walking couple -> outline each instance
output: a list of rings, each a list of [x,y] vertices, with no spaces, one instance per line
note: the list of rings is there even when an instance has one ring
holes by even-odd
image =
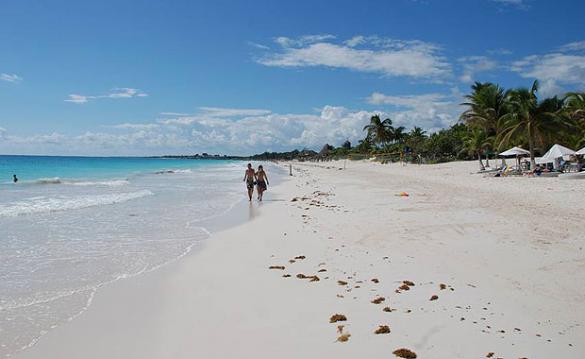
[[[263,194],[269,184],[269,181],[266,173],[264,170],[262,165],[258,165],[258,169],[256,172],[250,163],[248,163],[244,178],[244,182],[246,182],[248,193],[249,201],[252,201],[252,197],[254,189],[254,185],[256,185],[258,193],[258,201],[262,201]]]

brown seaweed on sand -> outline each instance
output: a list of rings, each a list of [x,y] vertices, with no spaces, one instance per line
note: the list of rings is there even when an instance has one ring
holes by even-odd
[[[289,274],[284,274],[283,276],[284,278],[288,278],[292,276]]]
[[[443,290],[447,288],[448,287],[444,284],[440,284],[439,286],[440,290]]]
[[[434,301],[438,299],[439,297],[436,295],[432,295],[430,299],[428,300],[433,301]]]
[[[302,260],[307,258],[303,255],[299,255],[301,256],[297,256],[293,259],[298,260]]]
[[[348,282],[340,280],[337,281],[338,285],[343,286],[347,285],[348,283]]]
[[[343,330],[345,326],[343,325],[338,325],[337,328],[337,332],[340,334],[344,333],[343,332]]]
[[[408,349],[402,348],[394,351],[393,354],[398,357],[403,358],[412,359],[416,359],[417,357],[416,353]]]
[[[283,270],[286,268],[283,266],[272,265],[274,266],[270,266],[269,269]]]
[[[384,307],[383,310],[385,312],[391,312],[396,310],[394,309],[393,309],[390,307]]]
[[[402,284],[399,288],[399,290],[403,290],[407,291],[411,289],[410,288],[407,284]]]
[[[307,279],[310,279],[310,282],[316,282],[320,281],[320,278],[318,276],[314,275],[312,276],[308,276]]]
[[[351,336],[352,335],[348,333],[340,335],[337,339],[337,342],[347,342]]]
[[[374,304],[379,304],[385,301],[385,298],[383,297],[378,297],[374,299],[370,302]]]
[[[330,317],[330,323],[334,323],[342,321],[347,321],[347,317],[345,315],[341,314],[335,314]]]
[[[494,356],[495,353],[493,352],[489,352],[486,356],[486,358],[490,358]]]
[[[403,283],[404,284],[410,287],[413,286],[415,286],[414,282],[408,280],[404,280]]]
[[[379,279],[375,278],[371,279],[372,282],[377,284],[378,282],[379,284]]]
[[[318,272],[326,272],[327,270],[328,269],[323,269],[325,268],[318,270]]]
[[[307,276],[301,273],[299,275],[298,273],[296,277],[299,279],[306,279],[307,277]]]
[[[377,334],[386,334],[390,333],[390,329],[389,326],[385,325],[380,325],[375,331],[374,333]]]

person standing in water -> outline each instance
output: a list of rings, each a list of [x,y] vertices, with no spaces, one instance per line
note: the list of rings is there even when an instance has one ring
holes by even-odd
[[[252,167],[251,163],[247,163],[247,167],[243,181],[246,182],[249,200],[250,201],[252,201],[252,197],[256,178],[256,174],[253,168]]]
[[[263,196],[263,192],[267,190],[267,186],[269,182],[266,172],[264,170],[262,165],[260,165],[257,172],[256,173],[257,181],[258,201],[262,201]]]
[[[13,178],[13,182],[16,183],[18,182],[18,179],[16,175],[14,173]]]

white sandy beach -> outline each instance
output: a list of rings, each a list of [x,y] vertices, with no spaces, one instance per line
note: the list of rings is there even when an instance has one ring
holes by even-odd
[[[74,320],[49,332],[33,347],[18,354],[16,358],[287,358],[392,358],[394,349],[409,348],[420,358],[483,358],[493,352],[493,358],[585,358],[585,230],[583,224],[585,181],[564,181],[557,178],[490,178],[469,174],[477,170],[477,162],[462,162],[423,166],[348,162],[345,171],[343,162],[294,164],[294,177],[267,191],[265,204],[237,207],[249,217],[245,223],[212,235],[203,248],[160,270],[115,283],[98,291],[89,309]],[[348,342],[338,342],[338,325],[344,325],[343,334],[350,334]],[[328,323],[333,313],[346,315],[346,322]],[[389,325],[390,334],[373,334],[379,325]],[[316,275],[320,281],[296,278],[297,274]],[[397,290],[405,279],[414,283],[408,290]],[[379,305],[370,302],[379,296],[385,299]],[[284,270],[268,268],[272,266],[285,266]],[[397,196],[404,190],[410,197]],[[299,255],[306,258],[288,262]]]

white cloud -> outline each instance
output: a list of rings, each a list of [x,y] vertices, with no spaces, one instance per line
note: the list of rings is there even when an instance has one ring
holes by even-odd
[[[70,102],[74,103],[79,104],[87,103],[89,99],[93,99],[96,97],[92,96],[86,96],[75,94],[70,94],[68,99],[64,100],[66,102]]]
[[[457,89],[452,89],[451,94],[447,95],[438,93],[434,93],[418,95],[407,95],[403,96],[387,95],[376,92],[368,97],[368,102],[374,105],[385,105],[391,107],[387,112],[395,124],[406,127],[408,129],[417,126],[429,131],[435,131],[452,125],[458,121],[459,115],[462,110],[459,104],[463,101],[462,96]]]
[[[159,125],[154,123],[121,123],[123,124],[119,124],[112,126],[112,128],[121,129],[141,130],[154,129],[159,127]]]
[[[18,83],[22,81],[22,78],[16,74],[1,73],[0,76],[0,80],[2,81],[14,83]]]
[[[190,115],[186,113],[172,112],[160,112],[162,113],[158,113],[162,116],[188,116]]]
[[[487,57],[483,56],[470,56],[461,58],[457,61],[463,66],[463,72],[459,79],[463,82],[470,83],[477,81],[475,77],[477,73],[492,70],[497,67],[497,62]]]
[[[576,52],[585,51],[585,41],[577,41],[575,42],[569,43],[564,45],[560,47],[560,51],[563,52],[571,52],[575,51]]]
[[[223,117],[246,116],[257,116],[270,114],[271,112],[270,110],[260,109],[245,109],[229,108],[207,107],[200,107],[200,110],[206,115],[214,117]]]
[[[579,90],[585,90],[585,55],[554,53],[543,55],[532,55],[525,58],[512,64],[512,71],[519,73],[521,77],[532,79],[538,79],[541,84],[540,92],[544,96],[558,95],[562,93],[566,86],[573,87]]]
[[[378,73],[387,76],[400,76],[436,80],[446,77],[451,74],[451,67],[444,57],[439,54],[440,48],[436,45],[420,41],[407,41],[376,37],[354,37],[344,42],[338,43],[332,41],[332,35],[324,35],[320,37],[303,37],[296,39],[280,37],[275,40],[282,47],[280,51],[269,53],[258,59],[258,63],[268,66],[288,68],[322,66],[332,68],[340,68],[363,72]]]
[[[516,7],[520,9],[527,9],[530,7],[529,6],[525,0],[492,0],[490,1],[494,2],[508,6],[511,6]]]
[[[488,54],[493,55],[511,55],[513,52],[511,50],[504,48],[498,48],[496,49],[492,49],[487,51]]]
[[[355,143],[364,136],[362,129],[374,112],[370,111],[353,111],[342,107],[324,106],[318,113],[302,114],[283,114],[273,113],[255,114],[250,116],[218,117],[210,116],[203,111],[196,116],[182,117],[161,120],[157,123],[127,124],[116,125],[116,129],[126,129],[128,132],[88,132],[74,136],[56,134],[22,137],[2,135],[4,139],[0,143],[0,152],[9,153],[29,153],[32,149],[37,153],[54,154],[119,155],[151,155],[173,153],[217,152],[235,154],[249,154],[267,151],[279,151],[305,147],[319,149],[326,143],[338,145],[347,139]],[[376,112],[384,116],[389,116],[383,112]]]
[[[128,98],[141,97],[147,97],[148,94],[138,89],[132,88],[113,88],[109,93],[102,95],[90,95],[70,94],[66,100],[63,101],[78,104],[83,104],[88,102],[91,100],[107,98],[114,99]]]

